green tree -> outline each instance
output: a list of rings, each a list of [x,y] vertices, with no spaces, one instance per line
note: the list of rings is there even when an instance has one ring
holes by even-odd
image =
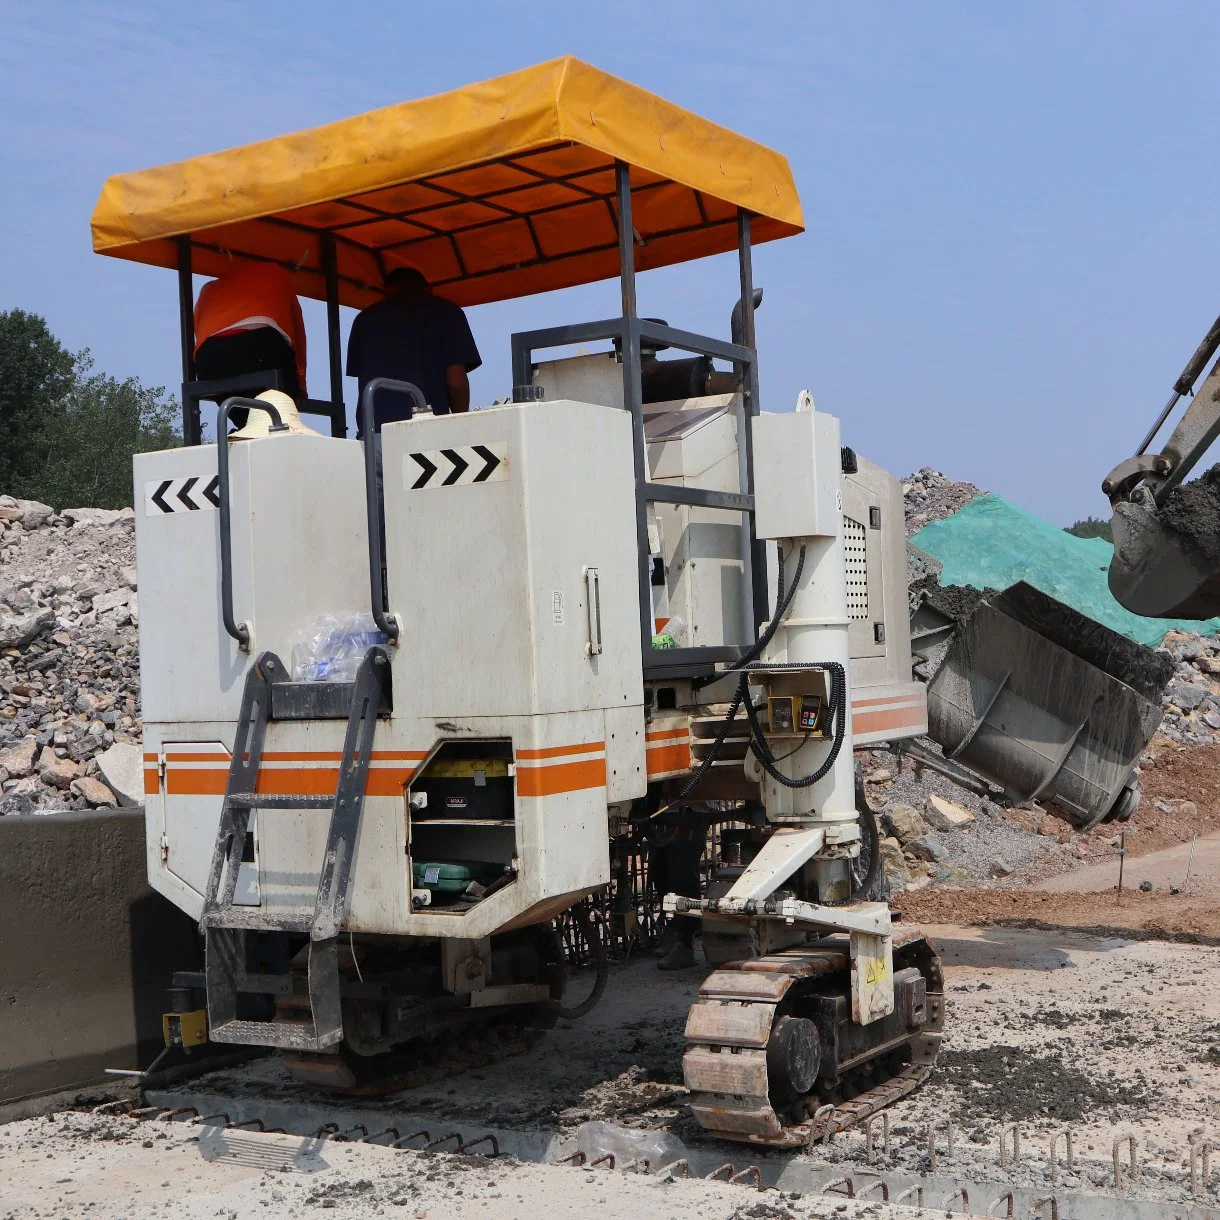
[[[56,339],[42,317],[19,309],[0,311],[0,492],[28,497],[52,428],[51,424],[76,384],[76,358]]]
[[[1099,537],[1112,542],[1111,524],[1109,520],[1089,516],[1076,522],[1065,528],[1065,532],[1083,538],[1094,538]]]
[[[16,310],[0,314],[0,413],[5,438],[18,455],[8,468],[0,455],[0,492],[50,503],[57,508],[80,506],[114,508],[132,505],[132,454],[180,445],[176,403],[159,388],[146,387],[136,378],[120,380],[96,371],[88,349],[74,356],[55,340],[42,318]],[[7,456],[8,444],[0,449]]]

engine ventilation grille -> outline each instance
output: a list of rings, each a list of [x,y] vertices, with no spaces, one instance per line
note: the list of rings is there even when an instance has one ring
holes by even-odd
[[[866,620],[869,615],[867,548],[866,529],[863,524],[845,516],[843,520],[848,618],[853,621]]]

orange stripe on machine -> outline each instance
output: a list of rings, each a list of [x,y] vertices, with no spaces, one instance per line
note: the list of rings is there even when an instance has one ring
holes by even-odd
[[[516,754],[517,761],[529,761],[596,753],[605,751],[605,742],[594,742],[590,743],[535,749],[519,749]]]
[[[262,767],[258,777],[256,792],[263,795],[331,795],[337,790],[339,767],[297,766]],[[225,763],[219,766],[168,765],[166,769],[166,792],[170,795],[223,795],[227,785],[228,765],[222,756],[206,756]],[[410,766],[382,766],[369,768],[365,788],[365,796],[399,796],[417,768]],[[156,768],[148,768],[145,772],[145,794],[155,794],[160,790]]]
[[[296,752],[274,751],[264,751],[262,756],[263,762],[339,762],[343,756],[341,751]],[[212,751],[194,752],[167,751],[166,758],[168,763],[195,762],[215,763],[228,767],[230,758],[228,752],[220,748]],[[419,761],[427,757],[427,751],[412,751],[402,752],[374,750],[370,752],[370,761],[374,763],[381,762]],[[145,762],[157,762],[157,755],[147,755]]]
[[[689,728],[685,725],[674,727],[654,730],[646,733],[645,737],[647,742],[660,741],[677,741],[689,739]]]
[[[606,786],[605,743],[600,741],[563,746],[521,749],[516,752],[516,791],[520,797],[542,797]],[[600,753],[601,757],[581,757]]]
[[[870,699],[866,698],[852,701],[853,712],[857,709],[875,708],[897,704],[914,702],[911,694],[907,694]]]
[[[542,797],[606,786],[606,762],[604,758],[581,760],[533,767],[529,766],[519,767],[517,773],[517,795],[528,797]]]
[[[647,747],[646,753],[647,774],[650,778],[665,773],[689,770],[691,763],[691,757],[689,741]]]
[[[606,759],[579,757],[605,751],[603,742],[520,751],[518,758],[517,792],[523,796],[543,796],[606,786]],[[265,752],[264,760],[274,760],[260,769],[256,790],[261,795],[331,795],[337,787],[339,767],[315,764],[340,760],[339,752]],[[171,752],[166,755],[165,791],[168,795],[223,796],[227,785],[229,756],[221,750],[209,752]],[[399,796],[428,752],[373,751],[365,789],[366,796]],[[160,789],[157,767],[145,768],[145,792],[154,796]]]
[[[926,723],[926,711],[922,705],[915,704],[898,708],[859,713],[853,713],[852,728],[854,733],[861,734],[900,729],[921,729]]]

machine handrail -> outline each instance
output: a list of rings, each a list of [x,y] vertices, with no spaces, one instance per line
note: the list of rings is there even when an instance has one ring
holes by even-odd
[[[378,376],[368,382],[361,393],[359,407],[364,454],[366,489],[366,505],[372,615],[378,627],[387,637],[391,644],[396,644],[400,633],[400,626],[395,616],[388,611],[383,576],[383,557],[376,475],[376,461],[374,399],[378,391],[383,389],[408,395],[413,401],[408,420],[415,409],[425,413],[429,408],[422,391],[412,383]]]
[[[222,617],[225,630],[238,644],[242,651],[250,651],[251,634],[248,622],[237,623],[235,619],[232,580],[231,527],[228,424],[231,411],[237,408],[263,410],[272,417],[270,432],[288,431],[275,404],[262,400],[240,397],[230,397],[220,406],[217,419],[218,497],[219,501]]]

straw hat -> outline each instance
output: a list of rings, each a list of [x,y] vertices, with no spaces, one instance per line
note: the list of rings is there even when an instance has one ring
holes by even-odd
[[[268,390],[256,395],[257,399],[271,403],[278,411],[282,421],[290,433],[305,435],[321,435],[301,421],[294,401],[288,394],[277,390]],[[270,435],[278,436],[284,433],[270,433],[272,421],[271,413],[251,408],[245,426],[229,435],[229,441],[264,438]]]

